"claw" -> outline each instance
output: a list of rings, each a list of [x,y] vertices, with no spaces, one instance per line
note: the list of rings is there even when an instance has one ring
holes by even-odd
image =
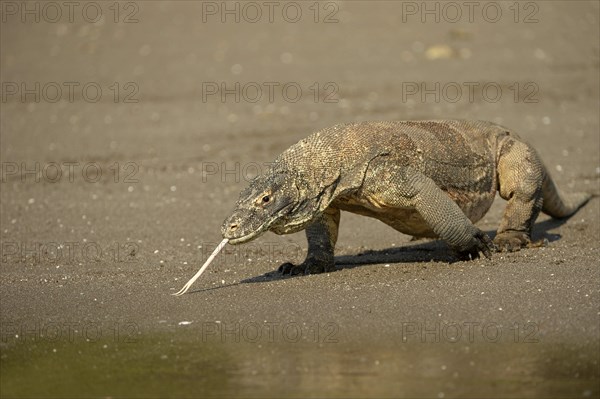
[[[290,274],[291,276],[291,272],[295,266],[291,263],[289,262],[287,262],[279,266],[278,271],[279,272],[283,275]]]
[[[494,241],[497,247],[497,251],[502,252],[512,252],[519,251],[521,248],[531,246],[531,241],[528,233],[517,231],[506,231],[497,235]]]
[[[528,246],[528,248],[540,248],[547,247],[549,244],[549,242],[547,238],[544,238],[537,241],[532,241]]]
[[[482,253],[486,258],[491,259],[492,255],[492,251],[495,251],[496,249],[494,242],[489,238],[489,236],[482,231],[478,230],[473,236],[474,241],[469,248],[457,251],[456,255],[460,260],[465,261],[472,260],[480,258],[480,253]]]
[[[317,274],[322,273],[326,271],[331,271],[336,269],[333,263],[325,265],[320,261],[310,258],[311,259],[306,260],[301,264],[297,265],[287,262],[283,264],[278,268],[278,272],[284,275],[289,274],[289,275],[310,274]]]
[[[478,238],[480,242],[478,248],[484,255],[487,259],[491,259],[492,255],[492,251],[496,251],[496,247],[494,243],[490,238],[488,235],[483,232],[481,232],[477,234],[476,238]]]

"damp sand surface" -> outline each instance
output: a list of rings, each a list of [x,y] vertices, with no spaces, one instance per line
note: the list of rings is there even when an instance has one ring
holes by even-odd
[[[284,261],[302,262],[307,247],[303,233],[281,236],[269,233],[250,243],[225,248],[185,296],[173,296],[198,269],[221,240],[220,226],[250,178],[283,150],[316,129],[349,121],[457,118],[490,120],[512,128],[537,149],[560,188],[599,193],[599,13],[597,2],[538,2],[517,14],[502,1],[503,17],[493,24],[476,13],[475,20],[422,20],[402,9],[404,2],[350,1],[322,9],[317,24],[308,3],[302,3],[304,17],[301,21],[223,22],[209,14],[204,22],[202,2],[138,2],[138,9],[121,7],[120,19],[135,11],[137,23],[116,23],[106,2],[103,21],[21,23],[10,18],[1,24],[0,66],[3,82],[40,82],[40,97],[12,95],[0,104],[0,155],[3,167],[0,200],[2,255],[0,267],[0,391],[3,397],[486,397],[599,397],[599,203],[595,197],[571,219],[558,221],[541,214],[534,229],[534,239],[547,238],[548,246],[466,262],[454,262],[443,242],[413,240],[376,221],[343,212],[336,256],[337,272],[284,278],[271,273]],[[499,197],[478,226],[492,235],[501,219],[505,204]],[[239,101],[231,94],[207,94],[224,81],[228,90],[240,83]],[[92,81],[103,89],[97,102],[91,85],[85,94],[79,90]],[[50,81],[64,88],[63,99],[53,103],[54,89]],[[79,82],[72,100],[63,82]],[[271,99],[265,82],[279,82]],[[334,10],[338,23],[320,23]],[[300,87],[303,95],[296,101],[292,89]],[[255,87],[263,87],[263,96],[256,100]]]

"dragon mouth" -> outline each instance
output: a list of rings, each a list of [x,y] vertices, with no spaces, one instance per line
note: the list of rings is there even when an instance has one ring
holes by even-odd
[[[262,234],[266,229],[263,227],[266,225],[262,224],[258,229],[240,237],[233,238],[229,237],[223,237],[225,238],[229,238],[229,244],[235,245],[238,244],[244,243],[252,240],[256,238]]]
[[[274,222],[280,218],[293,204],[286,204],[279,208],[276,212],[276,217],[263,223],[257,228],[249,233],[242,236],[238,237],[227,236],[227,234],[223,234],[223,238],[229,238],[229,244],[235,245],[244,243],[252,240],[258,237],[271,228]]]
[[[229,244],[235,245],[247,242],[253,239],[256,234],[255,233],[251,233],[242,237],[233,239],[229,239]]]

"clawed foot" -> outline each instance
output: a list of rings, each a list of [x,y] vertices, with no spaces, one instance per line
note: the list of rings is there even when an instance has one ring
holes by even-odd
[[[547,245],[548,241],[546,238],[538,241],[532,242],[529,235],[525,232],[513,231],[506,231],[501,233],[500,233],[495,237],[494,242],[496,244],[498,252],[513,252],[518,251],[522,248],[526,247],[530,248],[537,247],[543,247]]]
[[[325,272],[329,272],[335,270],[335,266],[333,261],[329,262],[325,262],[316,260],[311,258],[306,260],[300,265],[295,265],[288,262],[283,264],[278,268],[278,272],[284,275],[289,274],[289,275],[310,274],[316,274]]]
[[[477,229],[475,233],[473,234],[471,242],[467,248],[459,248],[454,250],[458,259],[466,261],[467,260],[478,259],[480,256],[480,251],[488,260],[492,255],[492,251],[496,250],[494,243],[489,237],[489,236],[482,231]]]

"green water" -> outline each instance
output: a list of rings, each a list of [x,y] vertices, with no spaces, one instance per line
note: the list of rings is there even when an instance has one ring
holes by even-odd
[[[79,340],[56,342],[12,339],[2,343],[0,362],[2,397],[37,398],[137,397],[142,398],[175,397],[180,398],[203,397],[432,397],[598,397],[599,371],[596,352],[565,345],[510,343],[381,343],[368,345],[348,342],[236,342],[232,340],[200,340],[196,334],[140,335],[130,342],[116,342],[108,338],[90,342]]]

